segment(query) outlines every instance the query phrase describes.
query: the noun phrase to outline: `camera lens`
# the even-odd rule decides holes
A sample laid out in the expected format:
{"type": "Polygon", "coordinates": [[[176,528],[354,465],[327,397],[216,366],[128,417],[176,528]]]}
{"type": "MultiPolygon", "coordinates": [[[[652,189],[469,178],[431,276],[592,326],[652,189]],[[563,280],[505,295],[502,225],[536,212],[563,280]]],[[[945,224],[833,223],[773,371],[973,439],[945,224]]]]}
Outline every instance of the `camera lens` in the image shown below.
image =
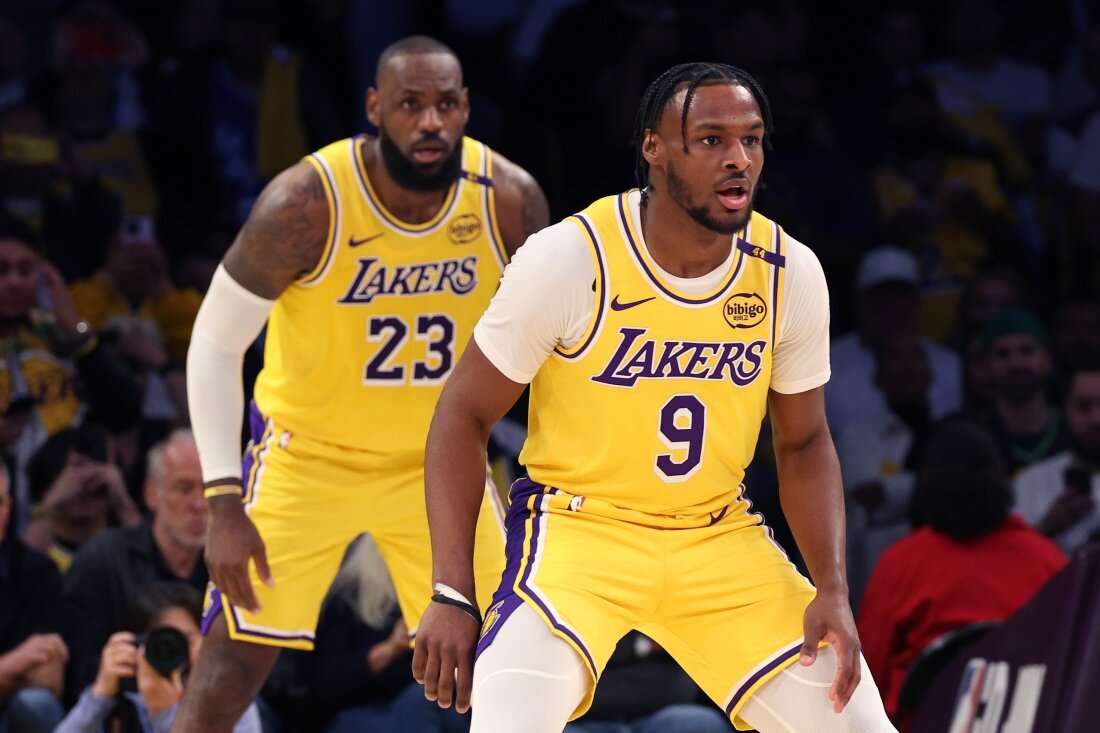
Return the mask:
{"type": "Polygon", "coordinates": [[[175,628],[165,627],[152,630],[144,637],[144,655],[149,664],[162,676],[170,679],[173,672],[186,664],[189,659],[189,644],[187,638],[175,628]]]}

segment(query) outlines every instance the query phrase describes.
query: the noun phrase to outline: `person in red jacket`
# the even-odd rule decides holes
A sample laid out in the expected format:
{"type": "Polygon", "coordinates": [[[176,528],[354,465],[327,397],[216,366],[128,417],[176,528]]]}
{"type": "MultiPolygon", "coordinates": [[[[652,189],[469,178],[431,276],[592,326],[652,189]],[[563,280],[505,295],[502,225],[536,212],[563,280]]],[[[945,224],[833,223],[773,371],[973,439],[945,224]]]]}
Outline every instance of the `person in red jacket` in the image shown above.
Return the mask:
{"type": "Polygon", "coordinates": [[[1006,471],[993,437],[981,427],[960,420],[945,424],[929,439],[913,504],[914,519],[922,525],[882,554],[863,597],[857,624],[866,660],[881,690],[889,716],[897,717],[899,693],[910,665],[927,645],[947,632],[977,621],[1003,620],[1022,607],[1067,561],[1057,546],[1010,512],[1013,497],[1006,471]]]}

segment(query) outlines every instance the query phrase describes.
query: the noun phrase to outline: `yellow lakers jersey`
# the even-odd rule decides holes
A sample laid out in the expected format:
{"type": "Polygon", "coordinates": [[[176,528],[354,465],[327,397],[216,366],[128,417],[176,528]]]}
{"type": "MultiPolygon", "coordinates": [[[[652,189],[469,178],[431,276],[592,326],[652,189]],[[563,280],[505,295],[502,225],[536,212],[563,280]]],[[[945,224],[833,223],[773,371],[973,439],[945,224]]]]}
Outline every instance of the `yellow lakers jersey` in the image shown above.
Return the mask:
{"type": "Polygon", "coordinates": [[[330,238],[320,263],[279,297],[269,319],[263,367],[254,394],[260,410],[292,433],[299,432],[318,440],[375,453],[391,467],[422,463],[426,434],[442,385],[460,356],[498,284],[506,259],[495,217],[491,150],[468,137],[462,140],[462,175],[450,188],[436,217],[422,224],[406,224],[384,208],[366,173],[359,137],[332,144],[305,158],[319,173],[330,205],[330,238]]]}
{"type": "Polygon", "coordinates": [[[766,406],[782,291],[783,235],[777,224],[754,212],[741,237],[736,238],[731,270],[712,291],[699,295],[683,293],[663,278],[640,238],[627,206],[629,193],[600,200],[571,219],[590,244],[595,272],[595,311],[585,336],[572,348],[555,350],[532,381],[529,434],[521,459],[535,482],[575,495],[568,509],[612,513],[615,517],[662,525],[680,520],[709,522],[748,512],[740,484],[753,453],[766,406]]]}

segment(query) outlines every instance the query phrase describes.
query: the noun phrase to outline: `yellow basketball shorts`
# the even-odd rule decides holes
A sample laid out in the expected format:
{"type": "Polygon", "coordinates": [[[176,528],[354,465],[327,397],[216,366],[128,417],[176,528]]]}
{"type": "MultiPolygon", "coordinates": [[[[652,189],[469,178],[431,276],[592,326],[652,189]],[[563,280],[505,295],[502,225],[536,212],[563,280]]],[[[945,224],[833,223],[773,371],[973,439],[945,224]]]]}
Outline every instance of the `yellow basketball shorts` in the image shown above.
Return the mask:
{"type": "Polygon", "coordinates": [[[507,520],[507,568],[485,619],[478,654],[492,645],[495,633],[518,605],[526,603],[585,660],[593,684],[572,717],[579,717],[590,707],[594,686],[619,639],[632,629],[640,630],[661,645],[742,730],[748,727],[736,717],[743,704],[761,685],[797,659],[803,637],[803,615],[816,590],[796,570],[762,523],[753,525],[722,515],[711,524],[686,528],[653,527],[634,524],[586,510],[594,503],[522,478],[513,485],[507,520]]]}
{"type": "MultiPolygon", "coordinates": [[[[222,611],[232,638],[261,644],[311,650],[321,605],[350,543],[363,532],[372,534],[395,585],[400,611],[413,634],[432,594],[430,541],[426,513],[422,465],[411,461],[405,466],[387,466],[385,457],[318,441],[285,430],[252,405],[250,417],[252,440],[243,460],[244,505],[265,543],[266,555],[276,586],[263,585],[250,563],[250,581],[263,610],[255,615],[228,602],[213,584],[207,594],[203,620],[204,632],[222,611]]],[[[489,479],[479,516],[475,552],[475,578],[481,608],[486,608],[501,578],[504,563],[503,504],[489,479]]]]}

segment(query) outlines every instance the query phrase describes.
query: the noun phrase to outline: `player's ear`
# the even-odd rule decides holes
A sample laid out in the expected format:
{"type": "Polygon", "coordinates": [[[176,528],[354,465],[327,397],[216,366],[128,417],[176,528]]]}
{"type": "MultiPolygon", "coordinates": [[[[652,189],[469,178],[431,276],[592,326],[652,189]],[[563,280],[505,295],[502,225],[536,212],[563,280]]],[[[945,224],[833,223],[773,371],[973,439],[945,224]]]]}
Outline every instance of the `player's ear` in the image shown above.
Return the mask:
{"type": "Polygon", "coordinates": [[[464,87],[460,90],[459,101],[459,106],[464,116],[464,120],[468,120],[470,111],[468,88],[464,87]]]}
{"type": "Polygon", "coordinates": [[[644,133],[642,149],[643,158],[651,165],[664,163],[664,149],[663,142],[658,134],[652,129],[646,129],[644,133]]]}
{"type": "Polygon", "coordinates": [[[376,128],[381,126],[380,99],[377,90],[373,87],[369,87],[366,93],[366,114],[367,118],[376,128]]]}

